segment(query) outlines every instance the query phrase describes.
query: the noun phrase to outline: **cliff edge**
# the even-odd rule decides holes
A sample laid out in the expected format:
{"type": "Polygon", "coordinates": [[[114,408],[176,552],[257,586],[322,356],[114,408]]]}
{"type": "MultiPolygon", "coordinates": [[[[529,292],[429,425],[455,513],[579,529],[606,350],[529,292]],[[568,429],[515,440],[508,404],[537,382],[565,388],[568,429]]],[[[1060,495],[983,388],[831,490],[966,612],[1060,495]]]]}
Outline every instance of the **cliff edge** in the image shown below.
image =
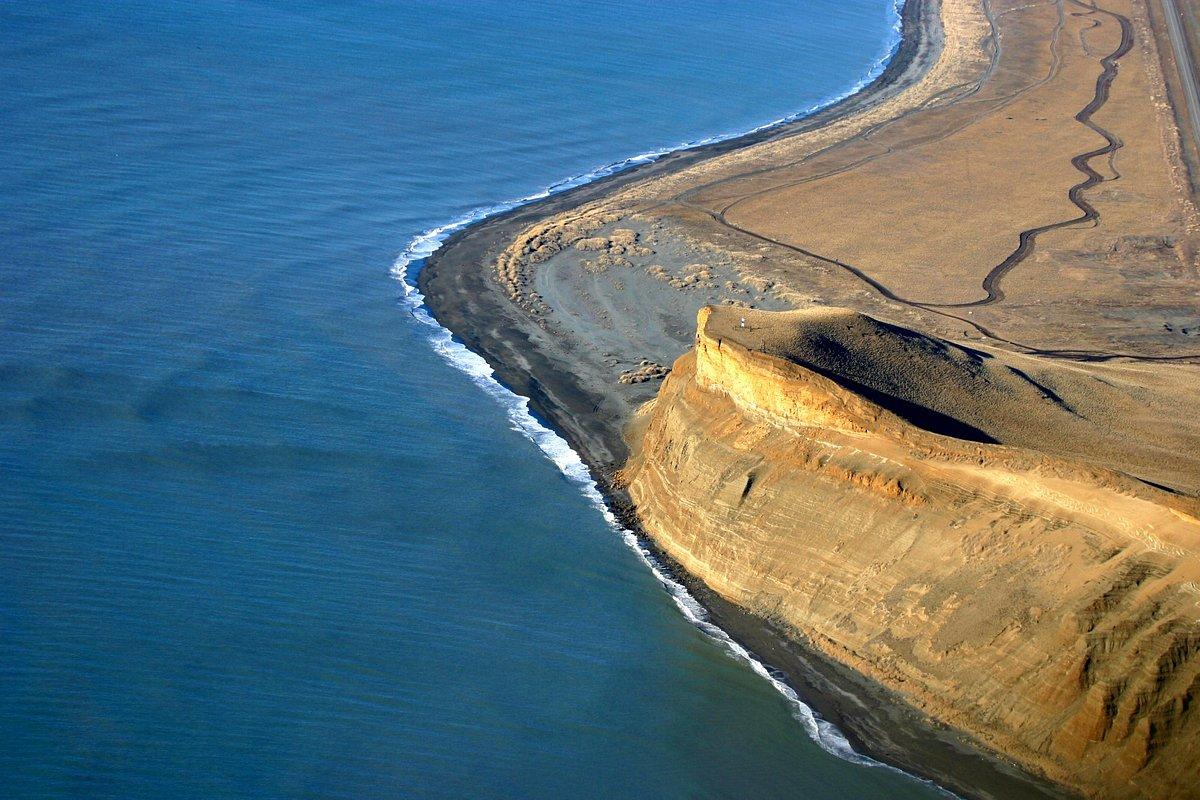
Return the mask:
{"type": "Polygon", "coordinates": [[[1122,367],[1048,364],[1033,358],[964,347],[841,309],[770,312],[706,307],[699,314],[695,349],[679,358],[656,398],[643,408],[629,430],[632,457],[622,475],[644,531],[671,557],[720,595],[903,696],[933,720],[964,732],[994,751],[1072,790],[1093,797],[1200,797],[1200,504],[1194,499],[1198,455],[1159,431],[1138,431],[1148,401],[1137,375],[1123,381],[1122,367]],[[1157,485],[1156,476],[1170,474],[1173,488],[1157,485]]]}

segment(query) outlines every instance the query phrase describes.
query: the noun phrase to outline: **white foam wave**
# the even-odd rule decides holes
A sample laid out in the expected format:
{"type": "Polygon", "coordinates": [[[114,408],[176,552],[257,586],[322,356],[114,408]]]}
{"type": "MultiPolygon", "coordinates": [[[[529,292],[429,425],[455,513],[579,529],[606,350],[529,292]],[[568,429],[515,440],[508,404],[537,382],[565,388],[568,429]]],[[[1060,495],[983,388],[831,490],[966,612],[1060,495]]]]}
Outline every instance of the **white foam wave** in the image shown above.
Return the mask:
{"type": "Polygon", "coordinates": [[[494,371],[481,356],[469,350],[433,318],[424,304],[424,297],[415,286],[415,276],[425,259],[432,255],[451,235],[475,222],[640,164],[652,162],[666,154],[754,132],[809,115],[862,89],[882,72],[899,44],[901,0],[896,0],[892,43],[866,76],[846,92],[811,107],[747,131],[710,137],[669,148],[644,153],[562,180],[532,195],[474,210],[450,222],[431,228],[413,238],[396,260],[391,271],[403,288],[403,301],[417,321],[428,328],[429,341],[436,352],[501,404],[513,429],[531,440],[584,495],[610,526],[639,557],[672,598],[684,618],[771,684],[787,701],[794,716],[817,745],[834,756],[862,766],[889,770],[928,785],[952,798],[956,796],[937,785],[855,751],[844,735],[831,723],[817,715],[780,676],[711,621],[706,610],[666,568],[634,533],[623,526],[612,512],[580,456],[561,437],[538,421],[529,409],[529,399],[509,391],[494,376],[494,371]]]}

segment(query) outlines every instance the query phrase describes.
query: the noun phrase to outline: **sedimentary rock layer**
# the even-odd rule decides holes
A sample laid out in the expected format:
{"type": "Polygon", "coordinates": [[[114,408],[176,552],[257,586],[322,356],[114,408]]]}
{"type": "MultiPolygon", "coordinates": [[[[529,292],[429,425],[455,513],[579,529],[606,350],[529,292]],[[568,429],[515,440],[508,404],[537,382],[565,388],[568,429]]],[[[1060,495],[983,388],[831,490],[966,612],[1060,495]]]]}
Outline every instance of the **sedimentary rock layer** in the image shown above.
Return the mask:
{"type": "MultiPolygon", "coordinates": [[[[707,308],[701,311],[695,349],[678,360],[659,393],[631,426],[632,458],[623,476],[644,529],[664,551],[721,595],[901,694],[935,720],[959,729],[1026,767],[1085,795],[1104,798],[1200,796],[1200,526],[1194,498],[1159,488],[1086,457],[1088,379],[948,343],[841,309],[781,313],[707,308]],[[1073,429],[1058,425],[1068,415],[1081,420],[1073,429]]],[[[1107,402],[1120,402],[1126,386],[1107,374],[1107,402]]],[[[1115,462],[1143,457],[1132,444],[1127,453],[1107,452],[1115,462]]]]}

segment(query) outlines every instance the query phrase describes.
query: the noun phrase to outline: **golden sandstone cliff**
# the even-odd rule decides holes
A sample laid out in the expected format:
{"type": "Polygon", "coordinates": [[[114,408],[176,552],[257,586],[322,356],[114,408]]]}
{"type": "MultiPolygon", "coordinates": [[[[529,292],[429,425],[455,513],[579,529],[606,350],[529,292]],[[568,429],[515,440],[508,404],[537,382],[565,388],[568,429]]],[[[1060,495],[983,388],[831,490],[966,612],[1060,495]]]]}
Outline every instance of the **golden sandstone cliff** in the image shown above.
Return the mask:
{"type": "MultiPolygon", "coordinates": [[[[643,409],[629,432],[634,454],[623,475],[643,528],[667,554],[725,598],[771,621],[789,634],[902,694],[932,719],[966,732],[1036,773],[1093,797],[1200,797],[1200,511],[1193,495],[1198,448],[1181,446],[1180,432],[1139,430],[1142,376],[1119,366],[1067,366],[956,345],[837,308],[778,313],[702,308],[695,349],[678,360],[656,399],[643,409]],[[1184,479],[1179,493],[1130,476],[1153,475],[1158,467],[1184,479]]],[[[1187,424],[1195,410],[1184,402],[1177,415],[1187,424]]]]}

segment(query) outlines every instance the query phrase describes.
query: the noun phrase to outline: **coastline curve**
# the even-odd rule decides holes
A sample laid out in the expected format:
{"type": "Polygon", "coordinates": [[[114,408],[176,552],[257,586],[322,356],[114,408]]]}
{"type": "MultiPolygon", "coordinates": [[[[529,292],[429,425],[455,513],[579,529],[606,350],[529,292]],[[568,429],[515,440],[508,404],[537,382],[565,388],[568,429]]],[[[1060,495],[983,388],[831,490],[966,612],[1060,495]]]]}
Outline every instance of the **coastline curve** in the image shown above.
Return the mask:
{"type": "Polygon", "coordinates": [[[786,134],[798,123],[805,127],[818,116],[856,98],[865,98],[871,88],[888,84],[888,73],[901,66],[905,45],[911,45],[913,36],[904,16],[924,0],[889,0],[893,20],[892,35],[883,55],[873,63],[867,74],[842,93],[747,131],[709,136],[670,147],[641,153],[553,183],[540,191],[524,197],[477,208],[449,222],[430,228],[411,239],[391,267],[391,276],[402,285],[401,303],[422,326],[428,328],[428,341],[436,353],[502,406],[512,428],[533,443],[587,499],[612,529],[652,573],[686,620],[730,655],[745,664],[783,696],[795,718],[815,744],[829,754],[856,765],[891,771],[931,788],[951,799],[959,796],[937,783],[859,752],[843,732],[803,701],[781,671],[771,667],[713,622],[708,611],[652,549],[652,545],[623,524],[606,499],[585,460],[568,441],[537,418],[529,398],[507,388],[486,359],[456,339],[455,334],[436,319],[417,283],[427,260],[445,246],[451,238],[481,224],[555,196],[617,176],[626,176],[640,166],[652,164],[667,156],[702,152],[715,145],[740,145],[765,134],[786,134]]]}

